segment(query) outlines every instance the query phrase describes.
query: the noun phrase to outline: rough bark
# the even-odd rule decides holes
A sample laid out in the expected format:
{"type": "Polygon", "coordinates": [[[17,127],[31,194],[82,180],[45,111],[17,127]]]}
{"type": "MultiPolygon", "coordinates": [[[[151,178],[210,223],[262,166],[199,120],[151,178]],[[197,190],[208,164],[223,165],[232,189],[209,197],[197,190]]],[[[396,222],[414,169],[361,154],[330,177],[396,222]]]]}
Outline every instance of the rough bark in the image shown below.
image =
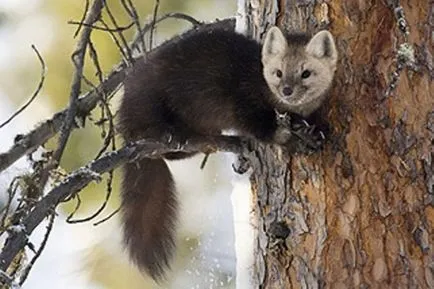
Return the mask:
{"type": "Polygon", "coordinates": [[[260,146],[255,148],[253,165],[255,169],[252,179],[257,230],[256,262],[254,266],[253,280],[257,288],[434,288],[434,73],[432,60],[434,41],[434,2],[425,0],[389,1],[362,1],[332,0],[326,1],[292,0],[268,1],[248,0],[243,3],[248,13],[247,31],[260,39],[270,25],[277,25],[288,30],[316,31],[323,28],[329,29],[336,38],[340,56],[337,74],[328,104],[322,110],[322,114],[332,127],[326,150],[312,156],[292,157],[288,162],[280,158],[272,148],[260,146]]]}

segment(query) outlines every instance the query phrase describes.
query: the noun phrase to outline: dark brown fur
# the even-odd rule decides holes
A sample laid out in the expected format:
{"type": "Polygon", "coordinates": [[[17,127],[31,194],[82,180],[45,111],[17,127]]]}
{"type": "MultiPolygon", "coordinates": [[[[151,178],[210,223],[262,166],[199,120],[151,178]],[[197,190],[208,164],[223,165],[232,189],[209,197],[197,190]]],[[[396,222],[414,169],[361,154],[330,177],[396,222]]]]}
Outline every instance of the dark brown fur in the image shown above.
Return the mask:
{"type": "MultiPolygon", "coordinates": [[[[225,129],[234,129],[247,136],[251,136],[266,142],[275,141],[278,128],[275,113],[275,100],[263,76],[261,58],[261,47],[257,42],[229,30],[222,29],[209,25],[187,33],[165,44],[146,59],[139,60],[128,73],[125,82],[125,91],[119,113],[119,129],[126,141],[144,138],[161,138],[170,135],[181,140],[187,139],[193,135],[218,135],[225,129]]],[[[125,165],[122,188],[124,239],[132,259],[141,268],[157,280],[163,276],[174,250],[174,233],[176,220],[177,204],[172,177],[163,159],[143,159],[136,162],[125,165]]],[[[305,35],[293,36],[291,46],[304,46],[308,40],[305,35]]],[[[175,153],[166,155],[166,159],[178,159],[191,156],[191,154],[175,153]]]]}

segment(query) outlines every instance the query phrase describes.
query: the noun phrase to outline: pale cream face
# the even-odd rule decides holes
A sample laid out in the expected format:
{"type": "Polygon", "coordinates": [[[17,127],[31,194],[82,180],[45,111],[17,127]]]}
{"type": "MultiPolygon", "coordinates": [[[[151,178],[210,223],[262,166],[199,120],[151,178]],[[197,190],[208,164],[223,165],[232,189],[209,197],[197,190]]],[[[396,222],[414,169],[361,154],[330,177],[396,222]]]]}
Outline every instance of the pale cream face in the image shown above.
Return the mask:
{"type": "Polygon", "coordinates": [[[322,31],[315,35],[309,43],[304,47],[288,46],[286,40],[280,30],[273,29],[269,31],[265,40],[262,55],[262,60],[264,68],[264,76],[270,89],[273,93],[279,103],[285,107],[288,111],[293,112],[306,116],[316,110],[323,102],[327,91],[331,85],[336,67],[336,63],[337,55],[333,40],[328,32],[322,31]]]}

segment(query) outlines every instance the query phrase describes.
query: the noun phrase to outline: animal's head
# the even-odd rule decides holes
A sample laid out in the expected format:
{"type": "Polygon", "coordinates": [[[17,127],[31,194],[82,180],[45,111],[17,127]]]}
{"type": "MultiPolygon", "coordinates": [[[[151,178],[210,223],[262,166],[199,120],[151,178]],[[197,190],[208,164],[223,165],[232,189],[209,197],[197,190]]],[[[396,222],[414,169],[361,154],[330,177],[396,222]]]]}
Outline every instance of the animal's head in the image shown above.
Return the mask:
{"type": "Polygon", "coordinates": [[[338,55],[333,37],[330,32],[324,30],[317,33],[307,42],[300,39],[294,38],[296,41],[288,41],[279,28],[273,26],[267,33],[262,49],[262,61],[264,69],[263,73],[266,81],[270,89],[277,98],[278,102],[284,106],[287,110],[306,116],[310,114],[320,106],[324,99],[327,91],[331,85],[336,67],[337,59],[338,55]]]}

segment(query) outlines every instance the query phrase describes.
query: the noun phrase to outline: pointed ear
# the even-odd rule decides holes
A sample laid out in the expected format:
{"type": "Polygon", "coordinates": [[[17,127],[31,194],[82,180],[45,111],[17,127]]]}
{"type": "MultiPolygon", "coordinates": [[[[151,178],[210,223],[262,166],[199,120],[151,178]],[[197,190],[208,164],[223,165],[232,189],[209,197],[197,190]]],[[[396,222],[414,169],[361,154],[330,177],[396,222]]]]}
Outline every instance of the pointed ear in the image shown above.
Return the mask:
{"type": "Polygon", "coordinates": [[[280,56],[284,55],[286,52],[288,48],[287,40],[281,31],[278,27],[274,26],[267,32],[262,49],[262,59],[265,60],[271,57],[280,56]]]}
{"type": "Polygon", "coordinates": [[[319,58],[327,58],[332,66],[336,65],[338,55],[333,36],[329,31],[323,30],[313,36],[309,42],[306,47],[306,51],[307,53],[319,58]]]}

